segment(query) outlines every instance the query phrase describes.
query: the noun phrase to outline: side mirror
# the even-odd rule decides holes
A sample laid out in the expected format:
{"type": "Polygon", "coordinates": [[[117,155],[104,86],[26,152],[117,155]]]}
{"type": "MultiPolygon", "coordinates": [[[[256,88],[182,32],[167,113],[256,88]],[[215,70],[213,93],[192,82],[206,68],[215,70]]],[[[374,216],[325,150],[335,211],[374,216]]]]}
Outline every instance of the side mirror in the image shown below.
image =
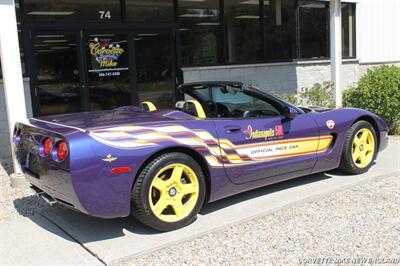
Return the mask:
{"type": "Polygon", "coordinates": [[[287,106],[284,109],[284,115],[287,120],[292,120],[296,117],[298,113],[294,110],[293,110],[287,106]]]}

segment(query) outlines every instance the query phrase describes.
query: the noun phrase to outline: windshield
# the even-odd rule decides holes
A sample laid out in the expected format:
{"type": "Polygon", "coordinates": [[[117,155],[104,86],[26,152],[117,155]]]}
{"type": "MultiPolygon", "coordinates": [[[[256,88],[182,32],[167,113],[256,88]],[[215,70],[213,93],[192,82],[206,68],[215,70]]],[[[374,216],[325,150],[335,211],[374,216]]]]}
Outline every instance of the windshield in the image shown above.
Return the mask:
{"type": "Polygon", "coordinates": [[[203,86],[193,87],[193,90],[189,90],[187,94],[199,101],[208,113],[207,117],[260,117],[281,115],[279,111],[273,106],[264,100],[248,94],[240,88],[228,85],[213,85],[211,86],[203,86]]]}

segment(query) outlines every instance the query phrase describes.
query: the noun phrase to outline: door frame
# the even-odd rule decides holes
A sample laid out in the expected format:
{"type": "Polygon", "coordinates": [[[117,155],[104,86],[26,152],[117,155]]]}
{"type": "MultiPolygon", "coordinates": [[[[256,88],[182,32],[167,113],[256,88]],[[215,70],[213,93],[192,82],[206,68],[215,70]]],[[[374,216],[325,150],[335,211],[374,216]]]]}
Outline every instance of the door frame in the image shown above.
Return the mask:
{"type": "MultiPolygon", "coordinates": [[[[29,37],[30,39],[28,52],[29,63],[28,68],[29,66],[30,87],[33,116],[35,117],[39,115],[41,106],[40,101],[40,92],[38,86],[38,82],[37,78],[38,70],[37,59],[35,55],[35,50],[33,40],[34,34],[52,35],[61,34],[61,32],[56,30],[29,30],[29,37]]],[[[83,66],[83,58],[81,55],[82,50],[81,44],[81,40],[79,31],[73,30],[63,30],[62,33],[75,35],[77,48],[77,60],[79,73],[79,84],[78,82],[79,91],[81,95],[80,99],[81,103],[81,111],[85,111],[85,99],[84,85],[83,87],[84,82],[82,73],[84,69],[83,66]]]]}
{"type": "Polygon", "coordinates": [[[134,69],[134,76],[133,78],[135,82],[134,84],[134,88],[136,95],[137,104],[139,104],[140,99],[139,98],[138,90],[137,73],[135,42],[134,39],[136,34],[151,33],[155,33],[166,34],[170,36],[169,41],[171,48],[171,53],[172,58],[171,63],[171,68],[172,72],[171,74],[174,84],[174,92],[177,100],[184,98],[180,95],[179,96],[178,86],[181,84],[179,67],[177,61],[177,57],[178,55],[176,47],[176,33],[175,29],[169,29],[163,28],[165,29],[137,29],[131,31],[132,37],[130,37],[131,42],[133,43],[132,47],[133,55],[133,59],[135,63],[134,69]]]}
{"type": "Polygon", "coordinates": [[[173,59],[172,64],[173,77],[175,86],[175,93],[177,93],[177,87],[181,81],[180,73],[178,67],[177,58],[179,54],[177,51],[176,32],[176,27],[173,23],[153,24],[123,23],[73,23],[69,24],[61,23],[32,23],[27,25],[27,47],[26,51],[29,62],[28,66],[28,71],[30,79],[31,96],[32,104],[33,116],[36,117],[40,115],[40,95],[37,90],[37,61],[34,53],[33,36],[37,32],[49,34],[61,34],[67,32],[76,33],[77,39],[77,44],[78,68],[80,72],[80,82],[79,84],[81,96],[81,111],[90,111],[90,103],[88,87],[87,58],[85,43],[85,38],[87,33],[104,32],[126,34],[128,39],[129,74],[130,84],[132,88],[131,99],[131,105],[139,105],[139,99],[137,83],[136,68],[136,56],[134,36],[139,33],[143,33],[151,31],[154,32],[166,33],[170,35],[171,50],[173,59]]]}

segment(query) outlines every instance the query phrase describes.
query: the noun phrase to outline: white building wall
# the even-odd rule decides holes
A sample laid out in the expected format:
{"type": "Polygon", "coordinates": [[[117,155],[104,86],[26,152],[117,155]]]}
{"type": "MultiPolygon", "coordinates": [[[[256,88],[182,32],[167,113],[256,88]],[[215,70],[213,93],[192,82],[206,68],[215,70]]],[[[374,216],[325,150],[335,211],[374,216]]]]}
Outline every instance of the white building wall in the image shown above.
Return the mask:
{"type": "MultiPolygon", "coordinates": [[[[310,61],[273,64],[247,65],[238,65],[206,67],[183,68],[184,78],[184,82],[209,81],[240,81],[256,85],[261,89],[268,92],[275,92],[280,94],[285,93],[294,94],[302,88],[312,86],[316,83],[320,83],[331,80],[331,72],[329,60],[321,61],[310,61]]],[[[359,79],[366,73],[368,69],[382,64],[360,64],[355,60],[345,60],[341,68],[341,88],[344,90],[356,85],[359,79]]],[[[400,63],[392,63],[388,64],[400,66],[400,63]]]]}
{"type": "Polygon", "coordinates": [[[219,66],[209,67],[196,67],[183,69],[184,75],[184,82],[205,81],[209,80],[218,81],[240,81],[245,83],[249,83],[269,91],[276,91],[289,93],[293,91],[293,89],[297,87],[296,68],[295,64],[291,63],[277,63],[275,64],[242,65],[219,66]]]}
{"type": "Polygon", "coordinates": [[[400,0],[359,0],[356,9],[356,24],[357,46],[357,56],[361,63],[375,63],[396,62],[400,62],[400,0]]]}
{"type": "Polygon", "coordinates": [[[270,92],[294,94],[301,88],[311,86],[317,82],[327,81],[330,80],[330,68],[327,61],[325,62],[318,62],[299,64],[295,62],[271,64],[247,65],[236,65],[209,67],[201,67],[187,68],[183,69],[184,77],[184,82],[211,81],[239,81],[252,84],[265,91],[270,92]]]}

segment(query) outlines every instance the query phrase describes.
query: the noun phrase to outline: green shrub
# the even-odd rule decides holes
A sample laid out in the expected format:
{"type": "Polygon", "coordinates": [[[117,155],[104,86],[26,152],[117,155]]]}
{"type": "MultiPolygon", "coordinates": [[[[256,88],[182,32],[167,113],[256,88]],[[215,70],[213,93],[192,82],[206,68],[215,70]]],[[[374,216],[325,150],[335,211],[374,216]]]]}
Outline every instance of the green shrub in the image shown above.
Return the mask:
{"type": "Polygon", "coordinates": [[[301,100],[301,105],[308,106],[314,106],[331,108],[335,107],[334,97],[335,85],[331,82],[326,81],[321,84],[320,83],[316,83],[310,88],[305,87],[299,92],[299,96],[301,100]]]}
{"type": "Polygon", "coordinates": [[[385,120],[389,127],[390,134],[400,134],[400,67],[392,66],[382,66],[368,70],[367,74],[360,79],[357,86],[349,89],[343,93],[343,103],[345,107],[352,107],[364,109],[373,112],[385,120]]]}
{"type": "Polygon", "coordinates": [[[274,94],[272,95],[279,98],[294,105],[296,105],[298,104],[298,100],[296,94],[292,94],[284,93],[282,94],[276,93],[275,92],[271,94],[274,94]]]}

